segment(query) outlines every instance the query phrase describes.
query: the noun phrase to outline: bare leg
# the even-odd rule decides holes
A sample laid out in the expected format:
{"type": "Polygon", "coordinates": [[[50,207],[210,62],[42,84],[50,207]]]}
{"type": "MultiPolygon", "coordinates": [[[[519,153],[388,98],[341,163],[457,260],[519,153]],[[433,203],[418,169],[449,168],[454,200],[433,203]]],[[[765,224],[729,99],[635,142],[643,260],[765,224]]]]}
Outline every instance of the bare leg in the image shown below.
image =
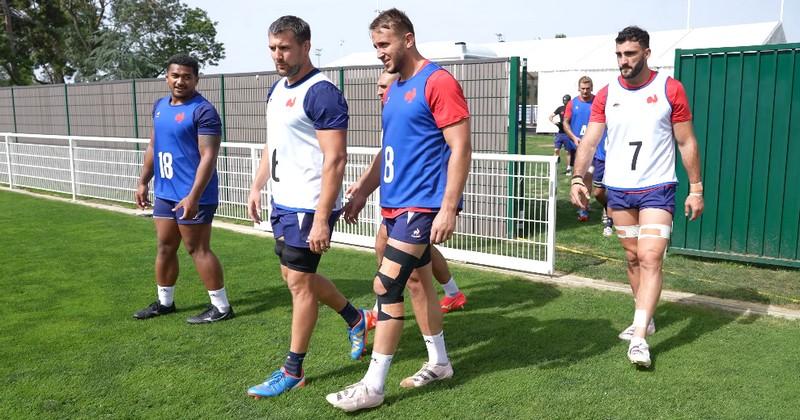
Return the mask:
{"type": "Polygon", "coordinates": [[[179,264],[177,255],[177,251],[181,241],[181,235],[178,229],[178,225],[174,220],[170,219],[154,218],[157,237],[157,252],[155,262],[155,275],[157,285],[168,287],[174,286],[177,280],[179,272],[179,264]]]}
{"type": "Polygon", "coordinates": [[[200,224],[198,225],[178,225],[179,230],[184,242],[184,247],[192,258],[197,271],[207,290],[212,291],[224,288],[223,272],[222,267],[217,257],[210,249],[210,241],[212,226],[211,224],[200,224]]]}

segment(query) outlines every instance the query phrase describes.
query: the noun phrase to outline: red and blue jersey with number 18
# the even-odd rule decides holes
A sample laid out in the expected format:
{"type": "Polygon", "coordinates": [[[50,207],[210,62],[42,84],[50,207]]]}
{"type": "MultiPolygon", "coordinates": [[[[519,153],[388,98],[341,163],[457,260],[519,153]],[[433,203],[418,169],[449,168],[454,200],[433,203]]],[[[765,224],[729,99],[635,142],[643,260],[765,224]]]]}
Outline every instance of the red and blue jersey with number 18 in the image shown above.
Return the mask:
{"type": "Polygon", "coordinates": [[[469,112],[461,88],[452,76],[438,65],[429,62],[413,76],[407,80],[394,82],[384,95],[384,106],[382,115],[383,133],[382,156],[383,170],[381,175],[380,204],[384,209],[439,209],[443,200],[447,179],[447,168],[451,152],[445,140],[442,129],[469,117],[469,112]]]}
{"type": "MultiPolygon", "coordinates": [[[[169,95],[156,102],[153,108],[154,157],[154,195],[159,198],[177,202],[186,197],[192,189],[200,161],[200,155],[198,143],[198,135],[221,135],[221,121],[215,107],[198,93],[183,104],[171,105],[169,95]]],[[[200,198],[199,205],[218,204],[218,176],[215,170],[200,198]]]]}

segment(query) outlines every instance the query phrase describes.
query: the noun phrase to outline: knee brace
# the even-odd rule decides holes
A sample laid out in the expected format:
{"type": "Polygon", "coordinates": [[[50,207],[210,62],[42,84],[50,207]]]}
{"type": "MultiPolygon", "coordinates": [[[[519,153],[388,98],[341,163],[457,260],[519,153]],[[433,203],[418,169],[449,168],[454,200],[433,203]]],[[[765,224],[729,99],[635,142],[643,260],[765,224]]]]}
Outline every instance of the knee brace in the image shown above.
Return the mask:
{"type": "Polygon", "coordinates": [[[386,313],[382,309],[382,305],[400,303],[404,301],[403,293],[407,282],[412,272],[419,262],[418,258],[395,248],[387,244],[384,253],[384,258],[401,266],[395,278],[383,273],[379,270],[376,275],[382,283],[385,293],[377,295],[378,311],[378,321],[393,319],[401,320],[405,317],[394,317],[386,313]]]}
{"type": "Polygon", "coordinates": [[[616,228],[617,235],[620,239],[633,238],[638,238],[639,234],[640,226],[638,225],[630,225],[628,226],[614,226],[615,230],[616,228]]]}
{"type": "Polygon", "coordinates": [[[663,238],[669,240],[671,236],[671,225],[657,224],[647,224],[645,225],[641,225],[639,229],[639,238],[663,238]]]}

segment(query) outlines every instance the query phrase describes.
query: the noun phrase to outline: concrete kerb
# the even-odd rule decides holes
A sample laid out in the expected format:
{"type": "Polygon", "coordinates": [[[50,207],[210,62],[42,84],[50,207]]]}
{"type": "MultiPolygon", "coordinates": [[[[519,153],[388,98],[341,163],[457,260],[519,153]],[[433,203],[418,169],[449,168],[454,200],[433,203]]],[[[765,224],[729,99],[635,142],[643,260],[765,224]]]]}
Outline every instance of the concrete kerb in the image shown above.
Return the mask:
{"type": "MultiPolygon", "coordinates": [[[[662,300],[681,304],[698,305],[736,313],[747,316],[752,315],[777,317],[792,320],[800,320],[800,310],[790,309],[774,305],[768,305],[750,302],[719,298],[678,291],[664,290],[661,295],[662,300]]],[[[561,287],[580,288],[589,288],[597,290],[631,294],[629,286],[625,284],[611,282],[581,277],[569,274],[557,274],[553,276],[541,275],[457,262],[452,262],[461,266],[504,274],[512,276],[521,277],[533,282],[549,284],[561,287]]],[[[36,193],[24,190],[0,187],[0,190],[19,193],[35,197],[83,205],[89,207],[137,216],[145,215],[140,210],[93,202],[74,201],[68,198],[36,193]]],[[[265,237],[272,237],[272,233],[255,229],[251,226],[232,223],[219,220],[214,220],[213,226],[219,228],[243,234],[265,237]]],[[[371,253],[370,249],[346,244],[334,243],[334,247],[371,253]]]]}

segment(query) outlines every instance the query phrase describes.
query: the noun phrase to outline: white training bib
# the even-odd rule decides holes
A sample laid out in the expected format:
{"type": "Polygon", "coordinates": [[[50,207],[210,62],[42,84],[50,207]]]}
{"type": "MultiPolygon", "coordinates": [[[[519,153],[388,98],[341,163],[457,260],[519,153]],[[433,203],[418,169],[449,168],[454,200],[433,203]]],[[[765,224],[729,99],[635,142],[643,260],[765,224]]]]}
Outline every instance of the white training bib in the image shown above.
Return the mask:
{"type": "Polygon", "coordinates": [[[606,147],[606,162],[604,182],[608,188],[620,190],[637,190],[677,182],[675,171],[675,140],[672,127],[672,108],[668,100],[666,92],[667,75],[663,72],[659,72],[651,83],[634,91],[623,87],[618,80],[609,84],[605,108],[606,124],[608,132],[606,147]]]}
{"type": "MultiPolygon", "coordinates": [[[[318,83],[331,83],[327,77],[320,72],[297,85],[287,86],[286,78],[281,79],[274,87],[267,104],[267,139],[270,163],[270,187],[275,204],[288,209],[312,212],[316,209],[321,191],[323,156],[312,120],[307,115],[304,109],[305,97],[311,87],[318,83]]],[[[342,208],[340,193],[334,205],[334,210],[342,208]]]]}

